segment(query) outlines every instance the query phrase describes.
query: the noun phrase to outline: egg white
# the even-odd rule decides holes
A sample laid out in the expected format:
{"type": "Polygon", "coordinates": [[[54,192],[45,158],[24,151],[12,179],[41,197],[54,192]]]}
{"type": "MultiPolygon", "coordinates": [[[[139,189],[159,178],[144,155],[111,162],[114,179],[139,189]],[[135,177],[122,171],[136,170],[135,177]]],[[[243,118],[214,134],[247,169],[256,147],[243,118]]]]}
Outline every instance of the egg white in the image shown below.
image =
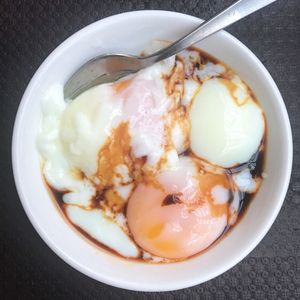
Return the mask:
{"type": "Polygon", "coordinates": [[[87,90],[67,105],[61,118],[60,131],[60,138],[66,155],[73,166],[83,171],[88,176],[92,175],[97,171],[98,161],[98,154],[99,150],[104,144],[111,131],[112,127],[118,124],[121,113],[121,103],[117,101],[113,101],[113,93],[111,85],[100,85],[87,90]]]}
{"type": "MultiPolygon", "coordinates": [[[[226,85],[224,85],[220,79],[214,78],[204,82],[200,90],[196,96],[190,110],[190,116],[191,130],[190,135],[191,149],[197,156],[222,167],[230,167],[247,162],[258,149],[263,136],[265,127],[263,113],[260,107],[249,97],[242,105],[238,105],[231,95],[226,85]]],[[[245,96],[247,91],[244,91],[245,96]]]]}
{"type": "Polygon", "coordinates": [[[38,136],[37,143],[40,152],[43,158],[43,173],[48,183],[54,188],[60,191],[69,191],[69,193],[64,194],[63,199],[66,203],[88,206],[96,191],[93,185],[88,180],[80,178],[77,176],[73,166],[66,155],[60,139],[60,124],[63,113],[67,106],[63,97],[63,87],[60,85],[55,85],[47,92],[42,102],[42,110],[43,116],[42,125],[38,136]]]}
{"type": "Polygon", "coordinates": [[[255,193],[258,189],[260,184],[261,179],[257,178],[258,179],[253,178],[248,168],[246,168],[240,172],[233,174],[232,177],[236,185],[241,192],[255,193]]]}
{"type": "Polygon", "coordinates": [[[117,223],[109,219],[102,210],[98,209],[88,210],[78,207],[79,206],[67,205],[66,210],[67,216],[70,218],[71,222],[78,226],[86,232],[92,237],[101,243],[116,251],[123,256],[128,257],[139,257],[139,250],[134,243],[120,227],[117,223]]]}

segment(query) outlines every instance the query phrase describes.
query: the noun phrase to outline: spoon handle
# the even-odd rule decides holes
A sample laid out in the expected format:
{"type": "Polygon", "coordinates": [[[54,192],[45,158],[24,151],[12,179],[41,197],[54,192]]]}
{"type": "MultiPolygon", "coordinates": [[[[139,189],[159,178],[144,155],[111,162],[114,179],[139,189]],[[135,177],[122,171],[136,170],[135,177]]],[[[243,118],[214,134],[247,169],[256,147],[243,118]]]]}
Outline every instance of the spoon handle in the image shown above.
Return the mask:
{"type": "Polygon", "coordinates": [[[147,57],[146,60],[150,59],[152,63],[162,60],[176,54],[181,51],[190,46],[226,27],[254,12],[270,4],[277,0],[239,0],[209,20],[203,23],[193,31],[174,43],[167,47],[147,57]]]}

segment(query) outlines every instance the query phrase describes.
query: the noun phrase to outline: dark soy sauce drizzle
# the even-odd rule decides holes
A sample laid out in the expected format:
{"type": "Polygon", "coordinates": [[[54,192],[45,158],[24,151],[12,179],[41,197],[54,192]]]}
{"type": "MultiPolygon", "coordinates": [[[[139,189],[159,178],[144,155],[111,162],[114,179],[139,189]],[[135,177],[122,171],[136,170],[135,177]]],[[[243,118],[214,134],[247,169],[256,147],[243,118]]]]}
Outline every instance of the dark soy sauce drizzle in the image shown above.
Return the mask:
{"type": "MultiPolygon", "coordinates": [[[[53,188],[48,184],[46,180],[45,180],[47,187],[48,188],[50,193],[53,197],[58,206],[58,210],[63,214],[64,219],[74,228],[84,237],[89,241],[100,248],[105,250],[110,253],[114,255],[116,255],[122,258],[130,259],[132,258],[127,258],[119,254],[119,253],[105,245],[100,242],[91,236],[77,225],[71,222],[71,221],[68,217],[65,209],[66,205],[63,200],[63,195],[68,192],[66,191],[59,191],[53,188]]],[[[92,208],[100,207],[98,200],[97,202],[98,195],[96,195],[95,199],[92,200],[92,208]]],[[[98,197],[102,197],[101,195],[98,197]]]]}
{"type": "Polygon", "coordinates": [[[179,204],[183,202],[181,201],[180,196],[182,196],[182,193],[177,193],[175,194],[170,194],[165,197],[162,202],[161,206],[165,206],[175,204],[179,204]]]}
{"type": "MultiPolygon", "coordinates": [[[[63,213],[64,217],[70,225],[74,227],[78,232],[88,240],[98,247],[105,250],[110,253],[119,257],[123,259],[128,259],[134,261],[147,262],[140,257],[136,258],[126,258],[119,254],[119,253],[108,247],[92,237],[78,226],[71,222],[67,215],[65,208],[65,204],[63,201],[63,196],[66,192],[59,191],[51,187],[45,180],[47,186],[55,201],[59,207],[59,210],[63,213]]],[[[224,230],[220,236],[210,245],[205,249],[198,253],[189,258],[195,257],[204,253],[216,245],[233,230],[233,229],[242,219],[246,213],[256,193],[251,194],[249,193],[241,193],[241,200],[239,208],[238,217],[236,221],[233,226],[228,225],[224,230]]],[[[252,175],[255,177],[261,177],[264,167],[266,140],[264,136],[263,142],[264,146],[263,150],[256,153],[250,160],[247,164],[255,164],[255,169],[251,170],[252,175]]],[[[174,204],[181,203],[179,196],[181,195],[174,194],[170,194],[162,201],[162,206],[174,204]]],[[[102,199],[102,194],[98,194],[95,198],[92,203],[93,208],[100,207],[99,203],[102,199]]],[[[235,173],[238,171],[232,172],[228,168],[228,173],[235,173]]],[[[126,215],[126,208],[125,206],[124,214],[126,215]]],[[[187,153],[191,153],[188,150],[187,153]]]]}
{"type": "MultiPolygon", "coordinates": [[[[125,258],[117,252],[101,243],[92,237],[78,226],[71,222],[67,215],[65,207],[66,205],[63,201],[63,195],[69,191],[59,191],[51,187],[45,179],[44,180],[50,192],[67,222],[88,240],[98,247],[107,251],[112,254],[124,259],[128,259],[134,261],[147,262],[140,257],[136,258],[125,258]]],[[[259,149],[251,158],[248,162],[242,165],[226,169],[227,174],[231,175],[238,172],[247,167],[249,168],[253,177],[262,177],[264,168],[267,139],[267,125],[265,116],[264,114],[265,124],[265,132],[259,149]]],[[[223,238],[229,234],[237,224],[241,221],[248,209],[256,193],[251,194],[247,193],[241,193],[241,200],[238,213],[238,217],[233,226],[228,225],[220,236],[210,245],[205,249],[189,258],[195,257],[204,253],[219,243],[223,238]]],[[[209,54],[197,48],[192,47],[188,50],[198,51],[200,54],[202,59],[201,63],[206,63],[209,61],[213,62],[214,64],[221,63],[229,70],[233,70],[209,54]]],[[[182,202],[179,194],[169,194],[162,202],[162,206],[178,204],[182,202]]],[[[91,208],[101,208],[101,201],[104,200],[104,191],[97,193],[92,202],[91,208]]],[[[187,149],[181,156],[193,156],[191,149],[187,149]]],[[[256,98],[252,90],[250,89],[251,94],[256,103],[259,103],[256,98]]],[[[127,207],[125,206],[124,213],[126,216],[126,211],[127,207]]]]}

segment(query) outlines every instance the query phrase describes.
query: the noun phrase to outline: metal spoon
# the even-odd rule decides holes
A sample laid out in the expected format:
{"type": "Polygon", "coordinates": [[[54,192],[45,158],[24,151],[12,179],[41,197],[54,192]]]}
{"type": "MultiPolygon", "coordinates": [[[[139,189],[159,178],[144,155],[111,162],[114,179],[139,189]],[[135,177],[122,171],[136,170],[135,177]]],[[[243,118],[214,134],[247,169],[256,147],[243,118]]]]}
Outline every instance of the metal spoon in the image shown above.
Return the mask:
{"type": "Polygon", "coordinates": [[[222,29],[232,24],[246,16],[277,0],[239,0],[209,20],[203,23],[193,31],[180,39],[176,41],[169,46],[150,55],[144,57],[122,54],[109,54],[99,56],[87,62],[74,73],[64,86],[64,95],[65,99],[73,99],[86,90],[98,84],[116,81],[120,78],[137,71],[176,54],[222,29]]]}

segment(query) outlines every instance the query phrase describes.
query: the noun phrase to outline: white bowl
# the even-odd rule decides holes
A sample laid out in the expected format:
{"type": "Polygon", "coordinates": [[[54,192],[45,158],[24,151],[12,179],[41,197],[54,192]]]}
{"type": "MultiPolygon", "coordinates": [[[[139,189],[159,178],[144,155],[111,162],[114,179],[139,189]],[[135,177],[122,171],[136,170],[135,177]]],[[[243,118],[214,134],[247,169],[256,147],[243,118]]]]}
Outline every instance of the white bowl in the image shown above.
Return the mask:
{"type": "Polygon", "coordinates": [[[202,21],[192,16],[166,11],[138,11],[113,16],[94,23],[76,33],[56,48],[40,67],[30,82],[21,101],[14,127],[12,152],[14,176],[19,195],[25,210],[32,224],[49,247],[74,268],[95,279],[114,286],[139,291],[163,291],[179,289],[202,283],[223,273],[243,259],[263,238],[273,223],[283,203],[290,177],[292,162],[292,140],[290,124],[285,105],[276,85],[267,70],[253,53],[234,37],[225,32],[220,32],[202,42],[198,46],[231,66],[252,88],[259,100],[266,114],[268,129],[267,159],[265,169],[268,175],[245,215],[231,233],[215,246],[203,254],[179,263],[155,265],[135,262],[114,256],[103,250],[97,248],[80,236],[64,219],[49,196],[42,179],[39,156],[36,145],[36,139],[41,117],[41,96],[53,83],[66,81],[72,73],[86,61],[102,53],[117,52],[139,54],[154,39],[175,40],[196,27],[202,21]]]}

